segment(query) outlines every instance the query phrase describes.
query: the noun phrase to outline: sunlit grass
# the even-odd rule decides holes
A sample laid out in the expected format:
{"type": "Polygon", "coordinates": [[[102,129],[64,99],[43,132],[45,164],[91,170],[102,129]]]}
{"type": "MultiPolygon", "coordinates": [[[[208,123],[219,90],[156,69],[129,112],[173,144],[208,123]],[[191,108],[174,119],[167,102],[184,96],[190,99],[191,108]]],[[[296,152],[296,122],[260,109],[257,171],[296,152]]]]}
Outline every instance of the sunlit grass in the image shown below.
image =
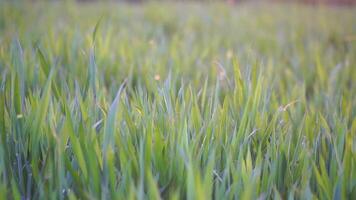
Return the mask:
{"type": "Polygon", "coordinates": [[[355,8],[310,7],[294,5],[254,5],[244,4],[234,7],[218,4],[146,4],[142,5],[90,4],[45,4],[25,5],[0,3],[0,181],[0,199],[211,199],[356,199],[356,39],[355,8]]]}

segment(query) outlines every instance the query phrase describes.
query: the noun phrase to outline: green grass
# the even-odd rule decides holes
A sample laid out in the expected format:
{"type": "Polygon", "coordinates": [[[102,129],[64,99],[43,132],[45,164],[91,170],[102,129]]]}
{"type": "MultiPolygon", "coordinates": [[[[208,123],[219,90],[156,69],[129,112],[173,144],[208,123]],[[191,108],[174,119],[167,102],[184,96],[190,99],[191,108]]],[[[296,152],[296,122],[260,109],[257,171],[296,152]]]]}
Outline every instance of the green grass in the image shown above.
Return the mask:
{"type": "Polygon", "coordinates": [[[218,4],[163,4],[125,5],[105,4],[44,4],[26,5],[1,3],[0,12],[0,199],[244,199],[356,199],[356,8],[333,7],[311,7],[296,5],[243,5],[234,7],[218,4]]]}

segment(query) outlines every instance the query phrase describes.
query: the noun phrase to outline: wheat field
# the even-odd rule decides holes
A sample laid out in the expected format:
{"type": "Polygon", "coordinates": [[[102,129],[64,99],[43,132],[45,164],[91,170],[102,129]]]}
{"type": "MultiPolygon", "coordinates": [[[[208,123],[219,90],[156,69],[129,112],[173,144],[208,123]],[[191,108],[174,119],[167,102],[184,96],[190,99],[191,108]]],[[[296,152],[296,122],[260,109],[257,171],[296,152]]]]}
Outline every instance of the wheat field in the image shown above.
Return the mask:
{"type": "Polygon", "coordinates": [[[0,2],[0,199],[308,199],[356,199],[356,8],[313,6],[293,4],[259,4],[247,3],[230,6],[220,3],[147,3],[143,4],[87,3],[31,3],[0,2]]]}

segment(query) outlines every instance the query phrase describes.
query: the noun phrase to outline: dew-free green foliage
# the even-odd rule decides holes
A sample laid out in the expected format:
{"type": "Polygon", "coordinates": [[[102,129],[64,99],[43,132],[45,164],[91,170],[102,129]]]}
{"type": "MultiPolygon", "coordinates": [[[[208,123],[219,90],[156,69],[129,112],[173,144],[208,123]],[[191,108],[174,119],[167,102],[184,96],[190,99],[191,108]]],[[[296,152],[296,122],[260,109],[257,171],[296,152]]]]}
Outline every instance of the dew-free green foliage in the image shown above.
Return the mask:
{"type": "Polygon", "coordinates": [[[332,8],[291,5],[252,5],[244,4],[232,7],[220,4],[149,4],[137,5],[57,3],[50,4],[0,4],[0,199],[245,199],[356,199],[356,8],[336,7],[332,8]]]}

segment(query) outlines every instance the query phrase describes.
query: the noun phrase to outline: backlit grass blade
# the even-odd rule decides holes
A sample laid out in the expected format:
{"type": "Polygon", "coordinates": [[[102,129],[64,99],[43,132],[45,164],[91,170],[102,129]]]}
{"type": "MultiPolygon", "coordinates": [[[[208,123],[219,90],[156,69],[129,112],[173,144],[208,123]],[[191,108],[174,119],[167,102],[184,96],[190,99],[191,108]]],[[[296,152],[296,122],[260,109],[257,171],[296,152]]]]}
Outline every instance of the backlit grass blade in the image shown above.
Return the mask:
{"type": "Polygon", "coordinates": [[[103,138],[103,145],[102,147],[104,155],[110,145],[112,145],[114,138],[115,121],[117,112],[117,107],[118,107],[121,96],[122,93],[126,85],[126,79],[121,85],[116,95],[114,100],[111,105],[109,109],[107,118],[106,120],[104,133],[103,138]]]}

